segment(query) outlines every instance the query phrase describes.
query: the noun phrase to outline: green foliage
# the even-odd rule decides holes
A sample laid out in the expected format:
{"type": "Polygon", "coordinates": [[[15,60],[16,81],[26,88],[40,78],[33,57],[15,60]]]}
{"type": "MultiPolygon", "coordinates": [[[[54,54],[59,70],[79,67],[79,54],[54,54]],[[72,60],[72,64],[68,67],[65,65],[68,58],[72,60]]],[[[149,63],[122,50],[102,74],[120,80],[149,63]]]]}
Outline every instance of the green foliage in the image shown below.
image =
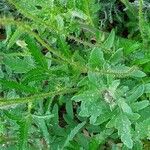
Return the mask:
{"type": "Polygon", "coordinates": [[[115,126],[118,130],[118,135],[119,135],[121,136],[121,140],[130,150],[133,146],[133,142],[131,134],[131,123],[129,119],[128,120],[127,116],[121,114],[121,115],[117,117],[116,121],[115,126]]]}
{"type": "Polygon", "coordinates": [[[67,146],[69,145],[69,141],[73,140],[73,139],[75,136],[79,131],[85,124],[87,122],[83,122],[79,124],[72,130],[71,130],[70,134],[66,137],[68,138],[66,139],[64,144],[62,148],[63,149],[67,146]]]}
{"type": "Polygon", "coordinates": [[[149,24],[149,1],[145,0],[135,1],[124,0],[118,1],[114,0],[110,1],[98,0],[35,0],[3,0],[0,3],[0,33],[0,117],[0,149],[11,150],[15,149],[24,150],[32,150],[36,149],[45,150],[87,150],[108,149],[117,150],[121,149],[125,150],[129,149],[138,150],[149,148],[150,132],[150,78],[149,80],[150,70],[149,64],[150,56],[149,50],[150,45],[149,36],[150,31],[149,24]]]}

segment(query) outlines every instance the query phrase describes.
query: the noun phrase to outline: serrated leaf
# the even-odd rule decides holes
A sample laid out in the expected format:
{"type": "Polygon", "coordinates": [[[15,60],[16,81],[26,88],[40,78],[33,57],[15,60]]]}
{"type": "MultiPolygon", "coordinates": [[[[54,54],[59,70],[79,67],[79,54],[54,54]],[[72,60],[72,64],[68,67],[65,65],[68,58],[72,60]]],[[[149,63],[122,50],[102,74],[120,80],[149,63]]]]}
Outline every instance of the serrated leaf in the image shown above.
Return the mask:
{"type": "Polygon", "coordinates": [[[89,62],[89,66],[92,68],[102,68],[102,67],[105,62],[102,50],[99,48],[94,48],[91,53],[90,55],[89,62]]]}
{"type": "Polygon", "coordinates": [[[36,88],[21,84],[17,82],[13,81],[4,80],[0,80],[0,84],[4,87],[12,90],[13,89],[17,90],[18,91],[30,93],[35,93],[39,91],[36,89],[36,88]]]}
{"type": "Polygon", "coordinates": [[[29,50],[34,59],[38,66],[42,67],[47,69],[48,65],[46,59],[43,55],[41,51],[37,45],[36,41],[32,38],[29,36],[27,36],[25,40],[27,45],[27,47],[29,50]]]}
{"type": "Polygon", "coordinates": [[[71,131],[64,143],[64,144],[61,150],[62,150],[67,146],[68,146],[70,141],[72,141],[75,136],[79,131],[82,127],[83,129],[83,127],[86,123],[87,122],[83,122],[79,124],[72,130],[71,131]]]}
{"type": "Polygon", "coordinates": [[[31,82],[36,81],[36,82],[45,80],[49,78],[49,74],[42,68],[35,68],[31,70],[24,75],[23,75],[22,79],[22,83],[25,84],[27,84],[31,82]]]}
{"type": "Polygon", "coordinates": [[[31,116],[26,116],[28,117],[23,120],[18,122],[19,128],[18,144],[18,146],[19,150],[24,150],[28,149],[28,145],[27,147],[28,141],[28,134],[31,122],[31,116]]]}
{"type": "Polygon", "coordinates": [[[131,76],[141,78],[146,76],[147,75],[143,72],[139,70],[136,70],[132,72],[131,75],[131,76]]]}
{"type": "Polygon", "coordinates": [[[131,132],[131,123],[129,119],[124,114],[120,114],[117,118],[115,122],[115,126],[118,130],[118,135],[121,136],[121,140],[128,148],[132,149],[133,145],[133,142],[131,132]]]}
{"type": "Polygon", "coordinates": [[[141,85],[135,89],[134,88],[134,92],[133,90],[131,95],[127,97],[127,102],[131,102],[130,103],[134,102],[140,97],[143,95],[145,87],[144,89],[144,85],[141,85]]]}
{"type": "Polygon", "coordinates": [[[105,83],[104,85],[103,81],[101,77],[101,74],[100,74],[93,72],[89,71],[88,73],[88,77],[89,81],[97,87],[100,88],[105,87],[105,83]]]}
{"type": "Polygon", "coordinates": [[[120,80],[116,80],[112,81],[112,82],[109,86],[110,91],[114,93],[115,93],[117,89],[120,84],[120,80]]]}
{"type": "Polygon", "coordinates": [[[119,49],[111,56],[110,61],[112,64],[116,64],[120,62],[123,56],[123,51],[121,47],[120,49],[119,49]]]}
{"type": "Polygon", "coordinates": [[[63,36],[59,36],[57,39],[57,43],[60,48],[60,49],[65,56],[67,57],[71,57],[70,54],[70,50],[65,38],[63,36]]]}
{"type": "Polygon", "coordinates": [[[139,44],[141,43],[131,40],[127,39],[129,40],[123,38],[119,38],[119,47],[122,47],[124,49],[124,53],[128,56],[130,53],[134,52],[138,49],[139,49],[141,45],[139,44]]]}
{"type": "Polygon", "coordinates": [[[79,113],[80,116],[85,117],[90,117],[90,124],[95,124],[96,121],[98,116],[101,116],[99,115],[103,114],[103,108],[102,104],[98,101],[92,101],[94,102],[90,101],[86,101],[88,102],[82,102],[81,105],[81,109],[79,113]]]}
{"type": "Polygon", "coordinates": [[[142,65],[148,63],[150,60],[149,58],[143,58],[141,59],[135,60],[135,62],[134,63],[138,65],[142,65]]]}
{"type": "Polygon", "coordinates": [[[109,49],[113,47],[115,38],[115,31],[113,29],[104,43],[104,45],[103,46],[107,49],[109,49]]]}
{"type": "Polygon", "coordinates": [[[81,94],[75,96],[71,99],[77,102],[81,101],[81,109],[79,113],[80,116],[85,117],[90,117],[90,123],[93,124],[96,122],[97,117],[101,115],[102,113],[103,115],[103,111],[104,103],[101,103],[103,102],[99,100],[100,96],[98,90],[90,90],[92,91],[87,91],[81,94]]]}
{"type": "Polygon", "coordinates": [[[142,100],[144,101],[137,102],[132,104],[131,106],[134,111],[136,111],[136,112],[145,108],[148,106],[150,105],[148,104],[150,104],[148,100],[142,100]]]}
{"type": "Polygon", "coordinates": [[[25,57],[22,59],[21,59],[18,57],[9,56],[8,58],[8,56],[4,56],[3,63],[16,73],[25,73],[34,68],[34,62],[30,59],[26,59],[25,57]]]}
{"type": "Polygon", "coordinates": [[[45,119],[34,117],[34,119],[37,125],[41,131],[46,142],[48,147],[50,146],[50,142],[52,141],[52,138],[48,130],[48,127],[47,127],[45,119]]]}
{"type": "Polygon", "coordinates": [[[137,113],[131,113],[133,114],[128,114],[128,118],[133,122],[137,121],[141,116],[137,113]]]}
{"type": "Polygon", "coordinates": [[[6,32],[6,38],[5,43],[7,43],[10,38],[12,34],[12,26],[11,25],[7,25],[5,26],[6,32]]]}
{"type": "Polygon", "coordinates": [[[20,28],[17,28],[9,40],[7,44],[7,49],[10,49],[16,42],[23,33],[20,28]]]}

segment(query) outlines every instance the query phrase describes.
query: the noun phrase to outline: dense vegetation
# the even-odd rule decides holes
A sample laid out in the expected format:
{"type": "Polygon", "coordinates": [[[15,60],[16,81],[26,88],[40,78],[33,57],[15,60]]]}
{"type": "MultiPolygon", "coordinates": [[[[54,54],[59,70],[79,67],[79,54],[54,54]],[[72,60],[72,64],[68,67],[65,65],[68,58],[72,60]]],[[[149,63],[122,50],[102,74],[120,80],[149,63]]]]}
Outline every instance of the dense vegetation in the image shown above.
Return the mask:
{"type": "Polygon", "coordinates": [[[150,25],[150,11],[149,13],[150,4],[149,0],[64,0],[1,0],[0,3],[0,103],[0,150],[85,150],[150,150],[150,25]]]}

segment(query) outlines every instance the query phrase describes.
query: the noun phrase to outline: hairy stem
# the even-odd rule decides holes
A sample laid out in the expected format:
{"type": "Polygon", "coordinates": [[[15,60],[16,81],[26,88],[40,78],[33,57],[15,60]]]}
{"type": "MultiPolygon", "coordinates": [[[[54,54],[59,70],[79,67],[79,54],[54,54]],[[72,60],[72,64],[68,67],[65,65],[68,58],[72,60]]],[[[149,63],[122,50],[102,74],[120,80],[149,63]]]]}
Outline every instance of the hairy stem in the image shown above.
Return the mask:
{"type": "Polygon", "coordinates": [[[10,99],[2,98],[0,100],[0,106],[8,106],[14,104],[20,104],[32,102],[38,100],[43,100],[43,99],[51,96],[60,95],[72,93],[76,92],[78,90],[75,88],[72,88],[68,89],[63,89],[56,91],[45,93],[37,94],[32,96],[21,98],[10,99]]]}

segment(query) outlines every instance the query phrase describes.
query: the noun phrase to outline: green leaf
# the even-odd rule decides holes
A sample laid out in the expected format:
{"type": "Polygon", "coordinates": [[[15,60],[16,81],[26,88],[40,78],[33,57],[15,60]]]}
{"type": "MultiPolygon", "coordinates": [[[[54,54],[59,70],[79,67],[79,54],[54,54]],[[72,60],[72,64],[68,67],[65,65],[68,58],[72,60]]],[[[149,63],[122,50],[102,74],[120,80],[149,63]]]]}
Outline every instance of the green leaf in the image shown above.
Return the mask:
{"type": "Polygon", "coordinates": [[[80,19],[87,20],[88,16],[87,18],[87,15],[80,10],[79,9],[77,10],[77,9],[70,12],[72,16],[72,17],[76,17],[80,19]]]}
{"type": "Polygon", "coordinates": [[[34,81],[39,82],[37,81],[42,81],[48,79],[50,75],[42,68],[35,68],[29,71],[24,75],[22,77],[22,81],[20,81],[24,84],[27,84],[34,81]]]}
{"type": "Polygon", "coordinates": [[[140,140],[136,140],[138,141],[135,141],[134,145],[133,150],[143,150],[143,144],[140,140]]]}
{"type": "Polygon", "coordinates": [[[80,144],[83,148],[84,149],[88,149],[89,145],[89,141],[85,135],[81,133],[78,133],[76,136],[76,140],[78,144],[80,144]]]}
{"type": "Polygon", "coordinates": [[[113,47],[115,38],[115,31],[113,29],[104,43],[104,45],[103,46],[107,49],[111,49],[113,47]]]}
{"type": "Polygon", "coordinates": [[[141,78],[146,76],[147,75],[143,72],[139,70],[136,70],[132,72],[131,75],[131,76],[141,78]]]}
{"type": "Polygon", "coordinates": [[[105,142],[103,141],[106,141],[107,138],[111,136],[109,135],[112,135],[114,131],[113,129],[104,129],[106,130],[102,130],[99,134],[97,134],[94,136],[98,143],[101,145],[105,142]]]}
{"type": "Polygon", "coordinates": [[[115,124],[117,116],[115,115],[116,116],[112,116],[110,121],[106,124],[106,128],[111,128],[115,127],[115,124]]]}
{"type": "Polygon", "coordinates": [[[48,130],[48,127],[47,127],[45,119],[36,117],[33,118],[35,122],[41,131],[45,140],[48,147],[49,147],[51,142],[52,142],[52,138],[48,130]]]}
{"type": "Polygon", "coordinates": [[[88,77],[86,77],[88,76],[84,77],[81,79],[82,80],[78,82],[77,86],[80,87],[88,84],[89,80],[88,82],[88,77]]]}
{"type": "Polygon", "coordinates": [[[103,102],[98,98],[100,98],[100,94],[98,90],[93,90],[89,91],[86,91],[83,93],[75,96],[71,99],[77,102],[81,101],[81,109],[79,113],[80,116],[85,117],[90,117],[90,122],[91,124],[95,124],[97,117],[101,115],[102,113],[103,115],[103,108],[105,108],[106,107],[104,103],[105,102],[103,102]]]}
{"type": "Polygon", "coordinates": [[[142,59],[135,60],[135,62],[134,63],[138,65],[142,65],[150,62],[150,59],[148,58],[140,58],[142,59]]]}
{"type": "Polygon", "coordinates": [[[33,60],[30,58],[25,57],[22,59],[18,57],[8,56],[4,56],[3,61],[4,64],[16,73],[25,73],[34,68],[35,67],[34,64],[33,60]]]}
{"type": "Polygon", "coordinates": [[[133,114],[128,114],[128,118],[133,122],[136,122],[141,116],[137,113],[131,113],[133,114]]]}
{"type": "Polygon", "coordinates": [[[104,85],[103,81],[101,77],[101,74],[100,74],[93,72],[89,71],[88,73],[88,77],[89,81],[93,84],[98,88],[100,88],[105,87],[105,83],[104,85]]]}
{"type": "Polygon", "coordinates": [[[16,42],[23,33],[20,28],[17,28],[9,40],[7,44],[7,49],[10,49],[16,42]]]}
{"type": "Polygon", "coordinates": [[[125,55],[127,55],[127,56],[132,53],[139,49],[140,49],[141,45],[141,43],[131,40],[122,38],[119,38],[119,47],[122,47],[124,51],[125,55]]]}
{"type": "MultiPolygon", "coordinates": [[[[111,120],[116,120],[114,118],[115,115],[117,115],[117,111],[116,110],[113,110],[113,111],[106,111],[105,114],[101,115],[97,119],[96,123],[95,123],[95,125],[99,125],[105,122],[107,122],[107,125],[106,126],[107,128],[111,128],[109,127],[109,123],[110,121],[108,121],[109,120],[111,119],[111,120]],[[108,122],[107,121],[108,121],[108,122]]],[[[113,123],[110,124],[113,126],[113,123]]]]}
{"type": "Polygon", "coordinates": [[[95,124],[96,121],[98,116],[102,115],[103,113],[103,107],[101,103],[102,102],[96,101],[92,101],[94,102],[90,101],[88,102],[82,102],[81,105],[81,111],[79,113],[80,116],[85,117],[90,117],[90,124],[95,124]]]}
{"type": "Polygon", "coordinates": [[[64,19],[63,18],[60,14],[56,16],[57,25],[59,25],[57,27],[59,31],[63,31],[64,27],[64,19]]]}
{"type": "Polygon", "coordinates": [[[121,47],[120,49],[119,49],[111,56],[110,61],[112,64],[116,64],[120,62],[123,56],[123,51],[121,47]]]}
{"type": "Polygon", "coordinates": [[[74,117],[73,110],[72,101],[67,101],[66,104],[66,108],[67,114],[72,120],[74,117]]]}
{"type": "Polygon", "coordinates": [[[53,108],[52,112],[54,115],[54,117],[52,119],[53,124],[56,126],[58,126],[59,122],[58,109],[58,105],[56,103],[53,108]]]}
{"type": "Polygon", "coordinates": [[[133,90],[131,95],[127,97],[127,102],[131,102],[130,103],[137,101],[135,100],[139,100],[137,99],[142,96],[144,92],[145,87],[143,86],[145,85],[140,85],[140,86],[133,90]]]}
{"type": "Polygon", "coordinates": [[[8,89],[12,89],[10,90],[14,89],[18,91],[29,93],[37,93],[38,92],[36,88],[34,87],[29,86],[18,83],[19,82],[4,80],[0,80],[0,84],[4,87],[8,89]]]}
{"type": "Polygon", "coordinates": [[[145,87],[145,91],[143,92],[148,93],[150,93],[150,83],[148,83],[144,85],[145,87]]]}
{"type": "Polygon", "coordinates": [[[145,138],[150,139],[150,116],[149,118],[143,121],[144,122],[137,123],[135,127],[135,130],[136,134],[135,132],[135,138],[138,139],[147,139],[145,138]]]}
{"type": "MultiPolygon", "coordinates": [[[[5,129],[4,125],[4,121],[3,123],[2,119],[0,119],[0,135],[2,135],[3,134],[5,129]]],[[[0,139],[0,141],[1,141],[1,140],[0,139]]]]}
{"type": "Polygon", "coordinates": [[[119,150],[119,146],[118,148],[117,144],[113,144],[112,147],[112,149],[110,150],[119,150]]]}
{"type": "Polygon", "coordinates": [[[89,146],[89,150],[93,150],[91,149],[96,150],[99,148],[99,142],[95,139],[94,138],[90,141],[89,146]]]}
{"type": "Polygon", "coordinates": [[[118,130],[118,135],[121,136],[121,140],[128,148],[132,149],[133,145],[133,142],[131,132],[131,123],[129,119],[128,119],[126,115],[122,114],[120,114],[117,118],[115,122],[115,126],[118,130]]]}
{"type": "Polygon", "coordinates": [[[28,118],[24,118],[26,119],[18,122],[19,128],[18,144],[18,146],[19,150],[27,150],[28,148],[27,143],[28,145],[28,133],[30,128],[31,120],[31,116],[30,115],[26,117],[28,118]]]}
{"type": "Polygon", "coordinates": [[[94,48],[91,53],[90,55],[89,62],[89,66],[92,68],[102,68],[104,63],[105,63],[105,62],[102,50],[99,48],[94,48]]]}
{"type": "Polygon", "coordinates": [[[150,104],[148,100],[144,100],[139,102],[134,103],[131,105],[132,109],[136,112],[145,108],[148,106],[150,105],[148,104],[150,104]]]}
{"type": "Polygon", "coordinates": [[[68,146],[70,141],[72,141],[75,136],[79,131],[82,127],[83,129],[83,127],[86,123],[87,122],[83,122],[79,124],[72,130],[71,131],[64,143],[63,148],[62,146],[62,150],[67,146],[68,146]]]}
{"type": "Polygon", "coordinates": [[[63,36],[59,36],[57,39],[57,43],[60,48],[60,49],[65,56],[67,57],[71,57],[70,54],[70,50],[65,38],[63,36]]]}
{"type": "Polygon", "coordinates": [[[107,74],[105,73],[113,75],[120,78],[126,77],[130,77],[135,70],[138,70],[134,67],[128,67],[124,65],[120,65],[120,64],[116,66],[111,66],[113,67],[109,66],[105,66],[104,74],[107,74]]]}
{"type": "Polygon", "coordinates": [[[119,106],[123,111],[124,112],[128,114],[132,114],[133,113],[131,108],[130,107],[125,101],[125,99],[121,98],[117,101],[119,106]]]}
{"type": "Polygon", "coordinates": [[[25,40],[27,44],[27,48],[28,48],[30,52],[38,66],[42,67],[47,69],[48,65],[46,59],[43,55],[41,51],[37,45],[36,41],[32,38],[29,36],[27,36],[25,40]]]}

